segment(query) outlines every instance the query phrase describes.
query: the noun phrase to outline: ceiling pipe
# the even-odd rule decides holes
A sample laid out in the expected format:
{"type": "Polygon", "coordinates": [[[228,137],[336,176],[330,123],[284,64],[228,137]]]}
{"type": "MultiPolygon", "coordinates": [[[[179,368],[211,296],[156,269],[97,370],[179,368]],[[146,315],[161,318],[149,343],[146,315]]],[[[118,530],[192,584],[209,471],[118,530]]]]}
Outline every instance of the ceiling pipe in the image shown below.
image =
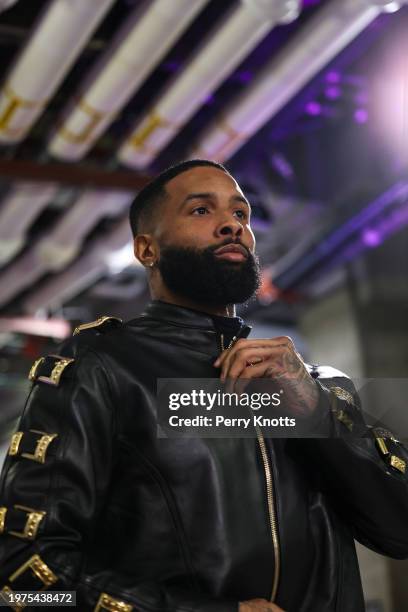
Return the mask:
{"type": "Polygon", "coordinates": [[[48,6],[18,58],[0,92],[0,142],[8,144],[19,142],[23,139],[43,110],[86,44],[90,36],[112,5],[115,0],[54,0],[48,6]]]}
{"type": "Polygon", "coordinates": [[[332,0],[329,4],[323,7],[262,70],[252,84],[243,91],[223,113],[208,126],[191,151],[189,155],[224,161],[228,159],[268,121],[275,115],[325,66],[369,25],[382,12],[392,12],[408,2],[405,0],[338,0],[332,0]]]}
{"type": "Polygon", "coordinates": [[[47,272],[58,272],[70,263],[78,255],[85,237],[101,218],[121,215],[131,202],[133,194],[126,192],[106,192],[90,191],[84,193],[47,234],[44,238],[40,240],[20,257],[9,265],[0,275],[0,284],[2,289],[0,293],[0,307],[14,298],[17,294],[33,284],[47,272]]]}
{"type": "Polygon", "coordinates": [[[2,12],[10,8],[15,4],[16,4],[18,0],[0,0],[0,12],[2,12]]]}
{"type": "Polygon", "coordinates": [[[34,220],[51,201],[58,191],[58,186],[54,184],[21,183],[13,186],[11,190],[5,197],[1,203],[0,212],[0,267],[11,260],[21,249],[25,242],[25,236],[28,229],[34,220]]]}
{"type": "Polygon", "coordinates": [[[154,70],[166,53],[188,27],[192,21],[209,0],[157,0],[145,6],[142,15],[139,7],[135,10],[118,32],[111,46],[86,78],[74,100],[67,107],[64,120],[48,145],[48,152],[59,159],[68,160],[78,160],[86,154],[98,138],[109,126],[147,76],[154,70]]]}
{"type": "MultiPolygon", "coordinates": [[[[55,276],[49,280],[39,289],[25,300],[23,304],[24,311],[28,313],[35,313],[41,310],[55,311],[70,299],[93,284],[105,274],[109,273],[109,260],[112,255],[127,245],[132,240],[129,222],[127,216],[118,222],[110,233],[95,240],[90,246],[86,253],[60,274],[55,276]]],[[[142,265],[135,258],[134,265],[142,265]]]]}
{"type": "Polygon", "coordinates": [[[49,270],[56,271],[61,270],[73,260],[78,254],[85,238],[102,218],[111,217],[119,217],[124,211],[128,209],[134,197],[134,193],[124,192],[88,191],[81,195],[72,207],[61,219],[56,226],[38,245],[36,251],[49,270]]]}
{"type": "Polygon", "coordinates": [[[242,0],[239,4],[232,9],[203,43],[181,73],[166,89],[138,122],[118,152],[118,158],[124,165],[140,169],[146,168],[167,144],[202,105],[208,97],[255,47],[271,28],[282,23],[288,23],[296,19],[300,11],[300,0],[242,0]]]}
{"type": "Polygon", "coordinates": [[[7,334],[16,333],[53,338],[60,340],[67,338],[72,334],[71,325],[66,320],[58,318],[46,319],[42,319],[34,317],[0,317],[0,334],[7,334]]]}

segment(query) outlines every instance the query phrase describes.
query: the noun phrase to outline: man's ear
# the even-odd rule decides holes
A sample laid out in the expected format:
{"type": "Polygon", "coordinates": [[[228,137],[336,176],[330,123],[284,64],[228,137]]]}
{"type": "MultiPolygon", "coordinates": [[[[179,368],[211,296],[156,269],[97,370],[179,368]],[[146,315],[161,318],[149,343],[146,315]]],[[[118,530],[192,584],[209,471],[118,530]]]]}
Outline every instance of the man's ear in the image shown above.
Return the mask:
{"type": "Polygon", "coordinates": [[[134,239],[134,253],[137,260],[145,267],[152,267],[158,260],[159,253],[159,249],[156,241],[151,234],[138,234],[134,239]]]}

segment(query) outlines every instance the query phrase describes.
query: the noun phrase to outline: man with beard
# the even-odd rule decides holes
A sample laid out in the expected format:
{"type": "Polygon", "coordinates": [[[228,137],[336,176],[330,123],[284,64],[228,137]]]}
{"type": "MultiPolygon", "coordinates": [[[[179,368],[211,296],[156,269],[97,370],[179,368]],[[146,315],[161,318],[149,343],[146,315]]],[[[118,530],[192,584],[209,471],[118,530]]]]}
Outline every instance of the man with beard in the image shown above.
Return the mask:
{"type": "Polygon", "coordinates": [[[305,365],[288,337],[248,340],[249,328],[235,313],[235,304],[248,301],[259,286],[259,270],[250,223],[250,206],[235,180],[222,166],[206,160],[190,160],[165,171],[137,195],[130,212],[136,256],[148,271],[152,301],[143,314],[125,324],[108,317],[80,327],[72,340],[55,355],[37,360],[31,370],[32,390],[17,432],[13,436],[4,470],[0,506],[0,573],[5,597],[21,591],[37,591],[42,597],[66,589],[76,592],[76,605],[82,612],[107,610],[119,612],[227,612],[232,611],[363,612],[364,606],[353,537],[381,553],[400,558],[408,556],[408,489],[405,469],[408,451],[392,437],[365,428],[350,381],[336,370],[305,365]],[[278,380],[280,388],[291,397],[290,411],[307,421],[318,436],[314,439],[266,439],[259,427],[252,438],[164,438],[157,435],[156,381],[160,378],[217,378],[234,383],[256,379],[278,380]],[[365,433],[359,438],[352,435],[353,428],[365,433]]]}

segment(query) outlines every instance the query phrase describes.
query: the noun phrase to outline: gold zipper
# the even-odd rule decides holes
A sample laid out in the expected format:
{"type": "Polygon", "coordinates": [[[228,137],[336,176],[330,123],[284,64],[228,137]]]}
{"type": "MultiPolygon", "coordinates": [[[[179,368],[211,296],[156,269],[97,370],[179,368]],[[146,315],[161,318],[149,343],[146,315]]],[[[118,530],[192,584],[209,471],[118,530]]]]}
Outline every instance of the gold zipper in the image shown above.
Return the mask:
{"type": "Polygon", "coordinates": [[[274,501],[272,472],[268,457],[264,438],[261,430],[259,426],[256,426],[257,437],[262,457],[264,467],[266,486],[268,510],[271,533],[274,553],[275,568],[272,586],[270,601],[273,602],[276,596],[280,573],[280,550],[277,525],[277,521],[274,501]]]}
{"type": "MultiPolygon", "coordinates": [[[[231,340],[227,347],[226,347],[228,351],[234,345],[238,338],[237,336],[234,336],[231,340]]],[[[224,338],[224,334],[222,333],[220,335],[220,339],[221,351],[222,353],[225,349],[224,338]]]]}
{"type": "MultiPolygon", "coordinates": [[[[277,521],[275,508],[273,488],[273,481],[272,472],[268,457],[264,437],[259,425],[255,426],[263,463],[265,475],[268,511],[274,554],[274,574],[270,599],[271,603],[275,601],[280,575],[280,549],[277,525],[277,521]]],[[[224,334],[220,334],[221,351],[225,351],[224,338],[224,334]]],[[[226,349],[230,349],[234,345],[238,338],[234,336],[226,349]]]]}

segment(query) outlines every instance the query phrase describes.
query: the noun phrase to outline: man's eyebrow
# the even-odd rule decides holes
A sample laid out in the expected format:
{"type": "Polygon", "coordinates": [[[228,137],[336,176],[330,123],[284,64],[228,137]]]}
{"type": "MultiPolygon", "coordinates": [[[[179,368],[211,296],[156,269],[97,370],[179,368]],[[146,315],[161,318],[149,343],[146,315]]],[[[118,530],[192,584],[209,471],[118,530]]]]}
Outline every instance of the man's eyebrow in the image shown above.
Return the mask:
{"type": "Polygon", "coordinates": [[[182,202],[180,206],[180,209],[191,200],[200,199],[211,199],[216,197],[216,194],[212,192],[200,192],[196,193],[191,193],[186,196],[182,202]]]}
{"type": "Polygon", "coordinates": [[[233,201],[240,202],[246,204],[250,209],[251,207],[249,201],[244,197],[246,196],[241,195],[237,194],[239,195],[235,195],[230,198],[233,201]]]}
{"type": "MultiPolygon", "coordinates": [[[[186,196],[180,206],[181,210],[186,204],[192,200],[199,199],[216,199],[217,195],[215,192],[199,192],[195,193],[191,193],[186,196]]],[[[238,195],[231,196],[230,201],[243,203],[251,208],[249,203],[247,199],[242,195],[236,194],[238,195]]]]}

